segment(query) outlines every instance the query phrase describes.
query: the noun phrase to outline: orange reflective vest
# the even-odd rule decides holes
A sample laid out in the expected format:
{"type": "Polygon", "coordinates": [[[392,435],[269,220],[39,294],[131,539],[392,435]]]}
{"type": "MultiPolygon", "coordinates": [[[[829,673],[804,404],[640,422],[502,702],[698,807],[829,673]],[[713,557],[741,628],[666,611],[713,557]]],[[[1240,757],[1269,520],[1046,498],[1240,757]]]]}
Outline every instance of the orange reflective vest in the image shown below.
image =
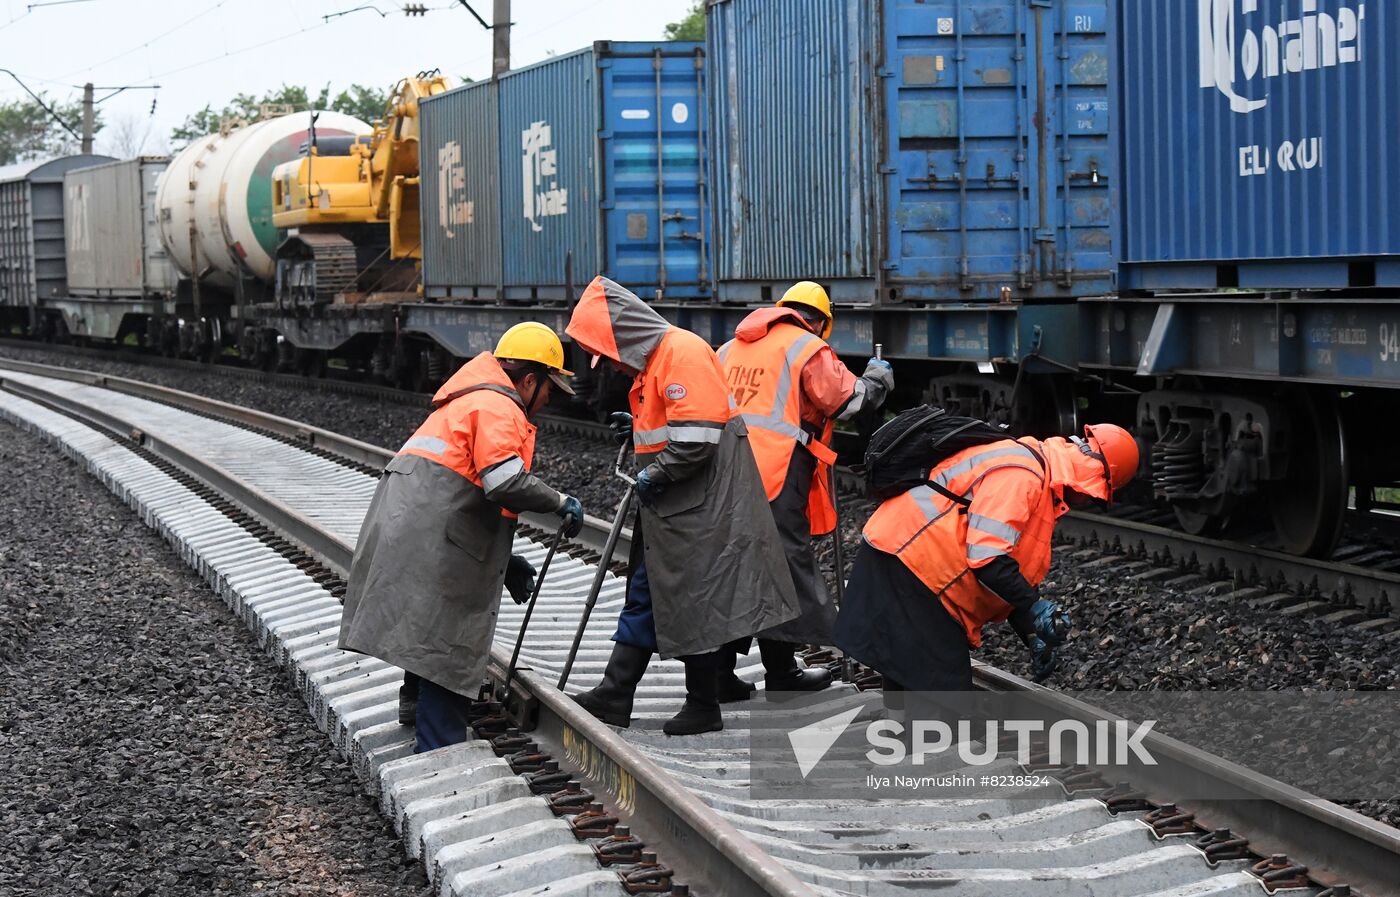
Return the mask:
{"type": "Polygon", "coordinates": [[[629,394],[629,403],[633,417],[633,435],[634,449],[641,462],[666,448],[670,442],[718,444],[726,424],[733,413],[730,399],[717,358],[708,344],[694,333],[673,326],[668,328],[656,348],[646,359],[645,367],[635,380],[629,394]]]}
{"type": "MultiPolygon", "coordinates": [[[[484,351],[459,369],[438,391],[432,399],[436,408],[400,449],[399,455],[418,455],[453,470],[483,491],[491,491],[496,484],[507,482],[521,471],[531,468],[537,428],[528,422],[511,381],[492,354],[484,351]]],[[[501,506],[502,517],[515,518],[516,514],[501,506]]]]}
{"type": "Polygon", "coordinates": [[[863,535],[872,547],[897,557],[936,595],[950,614],[962,624],[973,648],[980,644],[983,625],[1006,619],[1012,608],[1003,599],[983,588],[971,572],[1001,556],[1011,556],[1030,585],[1039,585],[1049,570],[1054,526],[1064,507],[1053,490],[1052,478],[1035,440],[1008,440],[970,448],[945,460],[930,473],[930,485],[916,487],[880,505],[867,523],[863,535]],[[962,499],[957,502],[939,489],[962,499]]]}
{"type": "Polygon", "coordinates": [[[803,426],[801,410],[803,368],[826,344],[820,337],[792,323],[775,323],[761,340],[732,340],[719,350],[731,395],[748,428],[751,443],[769,502],[774,501],[782,490],[796,446],[801,445],[818,459],[808,498],[807,514],[813,536],[827,534],[836,526],[836,513],[830,494],[829,470],[836,460],[836,453],[829,447],[833,425],[828,418],[818,434],[803,426]]]}

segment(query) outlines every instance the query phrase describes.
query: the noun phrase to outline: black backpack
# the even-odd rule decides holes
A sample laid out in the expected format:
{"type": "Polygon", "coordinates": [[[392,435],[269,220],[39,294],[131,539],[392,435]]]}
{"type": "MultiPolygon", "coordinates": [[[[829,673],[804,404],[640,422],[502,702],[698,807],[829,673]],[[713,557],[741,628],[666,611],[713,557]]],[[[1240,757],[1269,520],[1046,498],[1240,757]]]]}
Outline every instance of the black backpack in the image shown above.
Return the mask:
{"type": "MultiPolygon", "coordinates": [[[[1011,439],[1010,432],[979,419],[948,414],[944,409],[924,405],[904,411],[883,425],[872,436],[864,456],[864,474],[868,492],[875,500],[886,501],[918,485],[927,485],[930,472],[946,459],[970,447],[1011,439]]],[[[955,500],[963,500],[940,489],[946,495],[955,500]]]]}

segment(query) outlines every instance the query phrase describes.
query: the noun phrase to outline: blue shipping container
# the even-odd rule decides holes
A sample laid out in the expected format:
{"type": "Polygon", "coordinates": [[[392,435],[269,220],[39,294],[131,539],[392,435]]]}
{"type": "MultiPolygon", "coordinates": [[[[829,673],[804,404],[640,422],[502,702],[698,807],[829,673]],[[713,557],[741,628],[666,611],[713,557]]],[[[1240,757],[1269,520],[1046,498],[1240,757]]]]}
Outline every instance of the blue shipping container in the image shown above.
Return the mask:
{"type": "Polygon", "coordinates": [[[934,301],[997,299],[1005,287],[1018,300],[1065,298],[1111,290],[1113,265],[1109,193],[1114,158],[1109,147],[1107,13],[1104,0],[884,0],[886,132],[886,297],[934,301]]]}
{"type": "Polygon", "coordinates": [[[567,272],[576,288],[601,272],[646,297],[688,298],[708,295],[708,237],[702,140],[704,84],[704,49],[695,42],[600,42],[593,47],[508,73],[499,79],[499,132],[501,236],[504,297],[513,299],[564,298],[567,272]]]}
{"type": "Polygon", "coordinates": [[[875,68],[877,45],[877,5],[857,0],[717,0],[708,7],[707,43],[712,89],[711,149],[717,238],[716,275],[721,299],[739,302],[769,301],[795,280],[821,280],[838,300],[869,301],[874,288],[880,215],[876,168],[880,146],[878,123],[879,88],[875,68]]]}
{"type": "Polygon", "coordinates": [[[1145,0],[1121,4],[1114,27],[1118,39],[1116,113],[1124,178],[1119,197],[1122,289],[1304,288],[1400,285],[1400,133],[1400,60],[1393,51],[1399,22],[1394,4],[1353,0],[1145,0]]]}
{"type": "Polygon", "coordinates": [[[472,298],[497,296],[501,283],[500,176],[497,103],[499,86],[493,80],[466,85],[420,101],[420,223],[422,238],[424,293],[432,298],[472,298]]]}

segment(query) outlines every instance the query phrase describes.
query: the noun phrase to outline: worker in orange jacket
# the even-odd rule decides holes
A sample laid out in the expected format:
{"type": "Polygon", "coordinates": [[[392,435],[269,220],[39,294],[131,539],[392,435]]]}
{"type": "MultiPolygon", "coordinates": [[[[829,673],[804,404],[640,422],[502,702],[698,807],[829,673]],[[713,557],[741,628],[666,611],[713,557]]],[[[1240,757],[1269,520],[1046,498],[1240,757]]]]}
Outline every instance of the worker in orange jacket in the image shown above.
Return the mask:
{"type": "MultiPolygon", "coordinates": [[[[832,305],[826,291],[816,282],[802,281],[789,288],[775,307],[759,309],[749,314],[736,329],[735,338],[718,350],[730,391],[745,422],[802,609],[800,618],[760,634],[758,640],[768,691],[813,691],[829,686],[832,677],[826,669],[800,669],[794,655],[799,644],[829,645],[836,612],[813,550],[813,537],[829,534],[837,524],[829,471],[837,458],[830,446],[834,420],[846,420],[881,406],[895,385],[890,363],[871,357],[859,379],[841,362],[826,341],[833,329],[832,305]]],[[[746,700],[755,688],[734,674],[735,653],[729,652],[720,675],[720,701],[746,700]]],[[[748,653],[750,639],[733,644],[736,653],[748,653]]]]}
{"type": "Polygon", "coordinates": [[[492,353],[484,352],[462,366],[433,396],[433,411],[385,468],[358,537],[344,604],[338,647],[374,656],[406,670],[399,719],[416,726],[416,752],[465,741],[469,700],[477,693],[486,670],[503,586],[518,604],[528,599],[536,571],[511,549],[518,512],[554,512],[564,520],[568,536],[578,535],[584,521],[580,501],[557,491],[531,473],[536,431],[528,419],[547,404],[553,388],[572,394],[560,338],[542,323],[526,322],[507,330],[492,353]]]}
{"type": "Polygon", "coordinates": [[[630,414],[618,411],[612,420],[621,442],[632,444],[637,462],[636,493],[639,502],[625,604],[613,640],[615,645],[599,686],[574,697],[580,705],[605,722],[624,727],[630,723],[634,692],[654,652],[685,662],[686,701],[679,713],[662,727],[668,735],[698,734],[723,728],[717,693],[717,669],[726,643],[795,618],[797,601],[775,524],[766,504],[743,418],[735,414],[719,360],[700,336],[672,325],[634,294],[607,278],[597,276],[581,296],[566,331],[580,348],[634,379],[629,395],[630,414]]]}
{"type": "Polygon", "coordinates": [[[1055,602],[1041,597],[1037,588],[1050,568],[1052,536],[1057,520],[1068,509],[1067,502],[1108,501],[1136,475],[1140,454],[1134,438],[1120,426],[1100,424],[1085,427],[1084,437],[1007,440],[967,448],[932,468],[927,482],[882,503],[867,522],[835,629],[835,645],[884,676],[886,692],[971,690],[970,648],[979,647],[985,624],[1008,620],[1031,652],[1033,677],[1044,680],[1058,665],[1057,649],[1068,638],[1069,619],[1055,602]]]}

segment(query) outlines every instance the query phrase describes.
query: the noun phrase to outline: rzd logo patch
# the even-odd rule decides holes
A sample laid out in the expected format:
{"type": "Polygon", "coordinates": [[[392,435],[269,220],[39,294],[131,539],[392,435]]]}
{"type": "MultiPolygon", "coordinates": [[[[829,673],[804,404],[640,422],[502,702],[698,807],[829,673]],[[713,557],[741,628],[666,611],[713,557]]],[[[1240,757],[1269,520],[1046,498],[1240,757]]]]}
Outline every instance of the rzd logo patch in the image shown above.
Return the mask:
{"type": "Polygon", "coordinates": [[[665,394],[668,399],[673,401],[677,401],[683,398],[687,395],[687,391],[683,385],[676,383],[668,385],[665,389],[665,394]]]}

